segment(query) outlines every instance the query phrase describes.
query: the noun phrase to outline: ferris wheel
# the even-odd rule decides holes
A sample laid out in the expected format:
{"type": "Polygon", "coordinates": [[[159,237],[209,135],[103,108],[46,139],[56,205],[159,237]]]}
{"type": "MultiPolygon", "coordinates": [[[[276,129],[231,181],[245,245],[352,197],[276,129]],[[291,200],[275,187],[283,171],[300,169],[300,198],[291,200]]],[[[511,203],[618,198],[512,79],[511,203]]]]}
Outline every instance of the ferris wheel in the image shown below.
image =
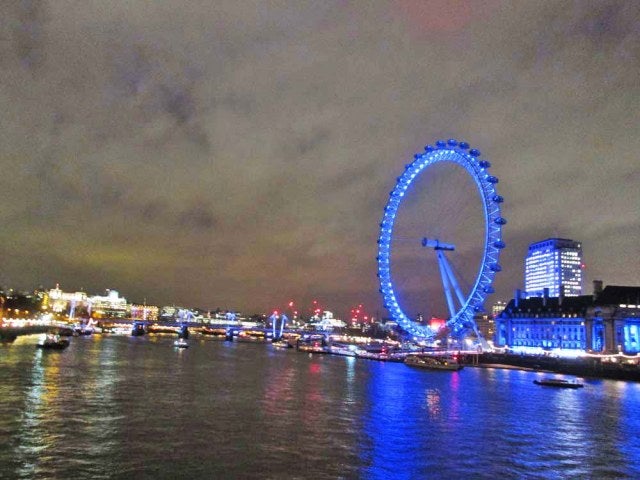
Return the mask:
{"type": "MultiPolygon", "coordinates": [[[[504,200],[496,191],[498,178],[489,173],[490,162],[481,158],[481,151],[470,148],[468,143],[450,139],[436,141],[435,146],[427,145],[422,153],[414,155],[414,161],[406,166],[390,195],[382,217],[378,242],[378,274],[384,305],[398,325],[413,336],[425,339],[433,339],[438,331],[409,317],[401,305],[393,280],[394,267],[392,248],[395,232],[396,216],[409,188],[422,173],[438,164],[452,164],[462,168],[475,185],[479,194],[484,231],[475,232],[479,253],[479,265],[472,271],[476,273],[466,289],[462,287],[448,256],[455,257],[458,247],[447,238],[438,238],[428,234],[433,229],[433,225],[424,225],[424,236],[410,238],[411,242],[419,243],[424,249],[432,250],[440,276],[442,289],[446,302],[447,314],[446,325],[454,336],[461,336],[471,329],[480,337],[473,316],[483,311],[485,298],[494,291],[492,284],[495,274],[501,270],[499,259],[500,252],[505,246],[501,233],[502,227],[508,222],[501,216],[500,207],[504,200]]],[[[447,218],[441,218],[437,221],[446,222],[447,218]]]]}

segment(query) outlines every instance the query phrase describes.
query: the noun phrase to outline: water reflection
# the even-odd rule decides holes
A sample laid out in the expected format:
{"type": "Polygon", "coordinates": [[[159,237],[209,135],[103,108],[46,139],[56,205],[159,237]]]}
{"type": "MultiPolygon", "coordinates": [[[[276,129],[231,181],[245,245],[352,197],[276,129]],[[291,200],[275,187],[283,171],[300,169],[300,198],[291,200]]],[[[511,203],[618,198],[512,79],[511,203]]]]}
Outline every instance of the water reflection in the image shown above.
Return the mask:
{"type": "Polygon", "coordinates": [[[43,364],[43,350],[35,348],[31,368],[30,385],[26,390],[24,406],[17,433],[18,444],[14,454],[19,464],[18,477],[34,477],[38,470],[39,458],[46,455],[47,444],[45,440],[45,432],[41,426],[42,418],[42,405],[46,400],[44,393],[46,389],[45,382],[45,368],[43,364]]]}
{"type": "Polygon", "coordinates": [[[143,339],[104,337],[74,339],[67,350],[61,353],[37,351],[33,343],[3,348],[0,369],[0,477],[14,478],[314,478],[640,478],[640,444],[636,439],[640,424],[640,384],[587,380],[585,388],[577,391],[543,388],[533,384],[536,374],[528,372],[466,368],[460,372],[427,372],[400,364],[373,362],[347,357],[309,356],[292,352],[274,352],[262,345],[196,342],[183,354],[176,354],[171,338],[143,339]]]}
{"type": "Polygon", "coordinates": [[[430,419],[435,420],[440,418],[441,413],[440,398],[440,394],[439,390],[435,389],[427,389],[426,394],[426,407],[429,414],[430,419]]]}
{"type": "Polygon", "coordinates": [[[355,357],[347,356],[343,358],[344,360],[346,368],[345,369],[346,391],[344,401],[342,405],[344,406],[353,404],[357,400],[356,393],[356,363],[357,361],[355,357]]]}
{"type": "Polygon", "coordinates": [[[421,394],[421,382],[416,376],[421,373],[397,364],[372,363],[366,398],[368,409],[364,414],[364,441],[359,447],[365,468],[364,475],[368,478],[411,478],[414,463],[421,450],[426,452],[426,445],[421,444],[422,439],[416,438],[413,434],[424,423],[416,400],[425,396],[421,394]],[[401,471],[397,466],[403,466],[401,471]]]}

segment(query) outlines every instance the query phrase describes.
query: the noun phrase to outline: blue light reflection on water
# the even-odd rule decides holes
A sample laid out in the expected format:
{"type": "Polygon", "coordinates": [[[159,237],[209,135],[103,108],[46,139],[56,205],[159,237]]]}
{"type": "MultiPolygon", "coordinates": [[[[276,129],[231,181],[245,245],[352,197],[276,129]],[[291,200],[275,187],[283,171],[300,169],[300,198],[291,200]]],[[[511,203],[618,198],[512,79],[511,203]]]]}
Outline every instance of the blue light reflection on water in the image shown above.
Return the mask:
{"type": "Polygon", "coordinates": [[[0,435],[0,478],[172,478],[402,478],[639,478],[640,442],[636,440],[640,422],[640,384],[590,380],[582,390],[562,390],[539,387],[531,382],[541,374],[517,371],[466,368],[456,373],[422,371],[402,365],[350,358],[275,351],[270,346],[238,344],[192,339],[188,351],[173,350],[171,337],[99,337],[74,339],[70,348],[60,353],[38,351],[25,339],[0,350],[0,435]]]}
{"type": "Polygon", "coordinates": [[[471,475],[476,478],[640,478],[640,443],[636,439],[640,425],[640,384],[606,381],[590,381],[584,390],[571,390],[542,388],[532,383],[538,374],[519,371],[469,368],[457,373],[407,371],[404,365],[383,364],[376,367],[367,391],[370,408],[366,415],[365,430],[367,435],[360,447],[365,465],[364,474],[365,478],[457,478],[471,475]]]}

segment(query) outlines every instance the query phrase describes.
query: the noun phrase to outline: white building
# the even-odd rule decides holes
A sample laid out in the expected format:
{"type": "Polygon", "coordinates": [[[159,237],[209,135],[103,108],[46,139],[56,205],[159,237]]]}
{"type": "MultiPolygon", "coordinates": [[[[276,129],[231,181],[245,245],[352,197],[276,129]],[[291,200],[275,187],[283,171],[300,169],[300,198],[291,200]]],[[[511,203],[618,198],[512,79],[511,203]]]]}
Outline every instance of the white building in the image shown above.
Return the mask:
{"type": "Polygon", "coordinates": [[[539,242],[532,243],[529,247],[527,256],[525,260],[525,283],[526,297],[544,296],[545,289],[548,289],[547,296],[551,297],[570,296],[581,296],[583,289],[583,255],[581,243],[569,239],[555,238],[550,238],[539,242]]]}
{"type": "Polygon", "coordinates": [[[48,298],[51,310],[58,313],[66,311],[70,305],[77,306],[83,305],[87,303],[87,296],[85,292],[65,292],[60,289],[57,283],[55,288],[48,291],[48,298]]]}
{"type": "Polygon", "coordinates": [[[315,317],[313,318],[311,323],[316,329],[321,330],[331,330],[334,328],[342,328],[346,327],[346,323],[344,321],[334,318],[333,313],[329,311],[324,311],[321,318],[315,317]]]}
{"type": "Polygon", "coordinates": [[[127,303],[126,298],[120,297],[118,291],[114,290],[107,290],[105,296],[92,296],[89,300],[91,307],[91,316],[95,318],[125,318],[127,315],[127,303]]]}

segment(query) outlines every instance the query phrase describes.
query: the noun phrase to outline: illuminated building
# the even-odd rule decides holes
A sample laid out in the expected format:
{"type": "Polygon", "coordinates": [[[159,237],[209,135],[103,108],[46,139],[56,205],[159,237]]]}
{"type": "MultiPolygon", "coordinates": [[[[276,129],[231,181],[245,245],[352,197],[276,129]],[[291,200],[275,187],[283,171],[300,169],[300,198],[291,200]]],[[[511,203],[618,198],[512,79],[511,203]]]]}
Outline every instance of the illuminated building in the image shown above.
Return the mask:
{"type": "Polygon", "coordinates": [[[75,306],[86,305],[88,301],[87,293],[83,292],[65,292],[60,289],[58,283],[54,289],[50,289],[47,295],[48,298],[45,304],[54,312],[58,313],[66,311],[71,305],[75,306]]]}
{"type": "Polygon", "coordinates": [[[573,351],[577,353],[587,351],[607,353],[640,353],[640,287],[608,286],[602,291],[600,282],[594,282],[595,287],[594,294],[569,297],[562,296],[554,297],[549,296],[520,298],[519,291],[495,321],[495,345],[533,353],[544,351],[573,351]]]}
{"type": "Polygon", "coordinates": [[[492,307],[492,317],[494,318],[498,316],[505,309],[507,305],[504,301],[497,301],[492,307]]]}
{"type": "Polygon", "coordinates": [[[580,243],[569,239],[555,238],[550,238],[530,245],[525,262],[525,288],[527,297],[542,296],[547,288],[549,297],[559,297],[561,293],[565,296],[577,296],[582,295],[583,269],[582,247],[580,243]]]}
{"type": "Polygon", "coordinates": [[[586,321],[586,334],[593,351],[635,353],[640,353],[640,287],[622,286],[608,286],[602,290],[602,283],[594,280],[594,302],[588,313],[586,321]]]}
{"type": "Polygon", "coordinates": [[[137,320],[158,321],[159,308],[156,306],[148,305],[144,305],[131,304],[129,307],[129,317],[132,319],[137,320]]]}
{"type": "Polygon", "coordinates": [[[96,296],[90,297],[89,301],[91,305],[91,316],[94,318],[127,318],[127,303],[125,297],[120,297],[118,292],[115,290],[107,290],[107,296],[96,296]]]}
{"type": "Polygon", "coordinates": [[[494,316],[486,314],[476,314],[474,317],[474,321],[480,334],[486,339],[492,339],[495,333],[495,327],[494,316]]]}
{"type": "Polygon", "coordinates": [[[312,317],[312,321],[310,323],[315,329],[320,330],[331,330],[334,328],[342,328],[346,327],[346,323],[339,319],[334,318],[333,313],[329,311],[324,311],[321,318],[316,317],[312,317]]]}

